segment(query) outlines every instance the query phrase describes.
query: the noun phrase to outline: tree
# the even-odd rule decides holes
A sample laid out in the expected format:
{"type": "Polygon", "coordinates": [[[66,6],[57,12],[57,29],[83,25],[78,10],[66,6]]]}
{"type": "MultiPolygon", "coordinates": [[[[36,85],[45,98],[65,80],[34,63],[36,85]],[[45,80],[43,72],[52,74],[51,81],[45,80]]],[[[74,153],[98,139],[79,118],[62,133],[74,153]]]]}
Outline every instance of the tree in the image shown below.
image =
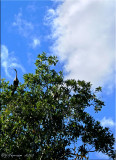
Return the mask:
{"type": "Polygon", "coordinates": [[[2,154],[1,158],[5,155],[10,157],[14,155],[15,159],[23,159],[54,160],[66,160],[71,156],[73,160],[74,155],[83,157],[87,157],[88,153],[93,151],[102,152],[106,154],[110,157],[114,159],[115,156],[113,147],[114,143],[114,139],[113,135],[109,129],[101,126],[100,122],[96,121],[90,114],[85,111],[87,107],[94,107],[95,112],[99,112],[104,105],[104,102],[97,97],[97,93],[101,91],[101,87],[99,87],[94,91],[91,90],[91,83],[79,80],[77,81],[73,79],[69,80],[64,80],[62,71],[58,72],[54,69],[58,61],[56,56],[48,56],[44,53],[39,55],[38,56],[35,65],[36,65],[35,74],[30,73],[28,74],[24,74],[24,84],[19,83],[19,86],[12,96],[12,86],[2,78],[0,86],[1,88],[1,96],[0,100],[1,104],[0,123],[0,154],[2,154]],[[77,147],[75,147],[73,151],[71,146],[72,142],[78,142],[79,137],[82,140],[83,144],[77,147]],[[87,150],[87,144],[91,145],[95,150],[87,150]]]}

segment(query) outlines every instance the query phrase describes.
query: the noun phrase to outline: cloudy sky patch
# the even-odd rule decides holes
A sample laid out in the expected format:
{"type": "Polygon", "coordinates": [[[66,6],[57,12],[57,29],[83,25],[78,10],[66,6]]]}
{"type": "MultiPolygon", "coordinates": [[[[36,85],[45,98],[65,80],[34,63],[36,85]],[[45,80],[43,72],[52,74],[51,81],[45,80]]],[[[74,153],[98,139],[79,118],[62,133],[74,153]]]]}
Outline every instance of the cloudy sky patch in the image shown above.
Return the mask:
{"type": "Polygon", "coordinates": [[[11,69],[15,68],[13,67],[20,68],[24,74],[25,72],[25,71],[24,67],[20,64],[18,62],[16,58],[12,56],[11,57],[11,53],[9,53],[8,49],[5,45],[1,45],[1,64],[4,69],[6,76],[9,76],[7,77],[12,78],[9,70],[9,69],[13,68],[11,69]]]}
{"type": "Polygon", "coordinates": [[[101,121],[101,125],[105,127],[115,127],[116,125],[114,121],[113,122],[112,118],[108,118],[104,117],[101,121]]]}
{"type": "Polygon", "coordinates": [[[109,1],[95,0],[92,1],[88,0],[74,1],[76,0],[64,0],[61,4],[56,10],[50,9],[48,12],[48,21],[50,22],[52,29],[52,38],[55,40],[53,46],[51,47],[53,52],[65,63],[64,68],[67,73],[66,78],[74,78],[83,80],[90,81],[96,86],[99,85],[103,85],[110,84],[114,79],[114,65],[115,65],[114,61],[115,57],[114,52],[114,5],[113,0],[109,1]],[[51,21],[49,20],[51,16],[51,21]]]}

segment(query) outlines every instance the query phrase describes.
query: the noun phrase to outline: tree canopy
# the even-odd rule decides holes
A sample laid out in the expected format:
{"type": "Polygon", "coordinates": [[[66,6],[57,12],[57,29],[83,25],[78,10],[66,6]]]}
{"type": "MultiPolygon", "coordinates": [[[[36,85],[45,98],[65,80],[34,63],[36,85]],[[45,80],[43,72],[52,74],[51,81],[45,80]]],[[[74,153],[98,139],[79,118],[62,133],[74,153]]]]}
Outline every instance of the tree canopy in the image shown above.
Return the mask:
{"type": "Polygon", "coordinates": [[[55,160],[67,160],[72,157],[76,157],[79,159],[83,157],[87,159],[88,153],[93,151],[100,152],[104,153],[113,159],[115,158],[114,149],[114,142],[115,140],[109,128],[103,128],[100,123],[101,122],[95,120],[90,114],[86,112],[86,108],[90,107],[94,107],[95,112],[100,111],[104,105],[104,102],[98,98],[97,93],[101,91],[101,87],[96,88],[93,92],[91,88],[92,84],[89,82],[71,79],[69,80],[64,80],[63,72],[57,72],[55,68],[58,61],[56,56],[48,56],[44,53],[39,54],[35,63],[36,66],[35,73],[24,74],[24,83],[19,83],[19,84],[15,92],[12,94],[13,89],[13,85],[10,84],[3,79],[2,78],[0,85],[1,89],[0,104],[1,102],[0,123],[0,149],[1,159],[4,158],[3,156],[11,157],[17,159],[22,159],[55,160]],[[71,143],[77,142],[78,146],[72,147],[71,143]],[[93,149],[88,149],[87,145],[91,146],[93,149]],[[83,143],[78,143],[78,139],[80,139],[83,143]]]}

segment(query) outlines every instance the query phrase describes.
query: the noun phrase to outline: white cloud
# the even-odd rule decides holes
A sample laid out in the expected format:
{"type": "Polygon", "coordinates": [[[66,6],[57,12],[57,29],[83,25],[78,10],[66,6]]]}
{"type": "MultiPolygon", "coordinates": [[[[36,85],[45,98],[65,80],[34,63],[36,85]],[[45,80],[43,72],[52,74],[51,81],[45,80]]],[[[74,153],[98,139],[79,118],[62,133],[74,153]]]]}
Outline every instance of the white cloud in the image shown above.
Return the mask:
{"type": "Polygon", "coordinates": [[[40,40],[37,38],[33,38],[32,47],[35,48],[40,45],[40,40]]]}
{"type": "Polygon", "coordinates": [[[8,57],[8,49],[3,45],[2,44],[1,49],[2,50],[1,55],[2,61],[5,61],[8,57]]]}
{"type": "Polygon", "coordinates": [[[101,121],[101,125],[104,127],[112,127],[116,126],[115,122],[110,118],[107,119],[105,116],[101,121]]]}
{"type": "Polygon", "coordinates": [[[115,57],[114,52],[114,5],[113,0],[77,0],[79,1],[71,0],[64,0],[57,8],[56,10],[50,9],[47,16],[46,20],[51,23],[52,31],[52,38],[54,38],[54,44],[51,48],[54,54],[56,54],[64,63],[65,61],[64,68],[67,72],[67,76],[64,78],[72,78],[90,81],[95,85],[93,86],[109,84],[113,82],[114,74],[114,61],[115,57]]]}
{"type": "Polygon", "coordinates": [[[11,53],[9,53],[8,49],[5,45],[1,45],[1,64],[4,69],[6,75],[11,78],[11,76],[9,72],[9,68],[12,67],[16,67],[21,69],[24,74],[25,70],[23,66],[16,61],[18,60],[14,57],[11,57],[11,53]]]}

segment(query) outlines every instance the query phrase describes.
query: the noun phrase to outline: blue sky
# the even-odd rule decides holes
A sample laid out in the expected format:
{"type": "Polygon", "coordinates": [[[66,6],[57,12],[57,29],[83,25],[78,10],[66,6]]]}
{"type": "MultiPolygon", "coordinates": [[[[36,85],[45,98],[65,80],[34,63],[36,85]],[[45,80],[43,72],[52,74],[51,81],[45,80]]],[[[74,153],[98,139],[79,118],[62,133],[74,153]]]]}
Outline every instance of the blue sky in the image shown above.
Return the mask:
{"type": "MultiPolygon", "coordinates": [[[[23,74],[32,72],[33,74],[35,67],[34,63],[38,54],[43,52],[43,51],[49,54],[57,55],[59,59],[59,63],[57,67],[58,70],[64,70],[65,79],[72,78],[89,81],[93,84],[93,89],[100,85],[103,87],[103,92],[99,95],[104,101],[106,105],[103,108],[101,112],[95,114],[93,110],[89,109],[89,112],[93,115],[95,119],[101,121],[101,124],[110,128],[114,134],[116,125],[115,118],[115,57],[114,50],[115,52],[114,41],[114,0],[60,0],[62,1],[54,0],[18,1],[2,0],[1,5],[1,72],[1,76],[12,83],[15,76],[14,68],[18,69],[18,77],[21,83],[23,80],[23,74]]],[[[90,157],[94,159],[107,159],[107,156],[100,153],[91,153],[90,157]]]]}

